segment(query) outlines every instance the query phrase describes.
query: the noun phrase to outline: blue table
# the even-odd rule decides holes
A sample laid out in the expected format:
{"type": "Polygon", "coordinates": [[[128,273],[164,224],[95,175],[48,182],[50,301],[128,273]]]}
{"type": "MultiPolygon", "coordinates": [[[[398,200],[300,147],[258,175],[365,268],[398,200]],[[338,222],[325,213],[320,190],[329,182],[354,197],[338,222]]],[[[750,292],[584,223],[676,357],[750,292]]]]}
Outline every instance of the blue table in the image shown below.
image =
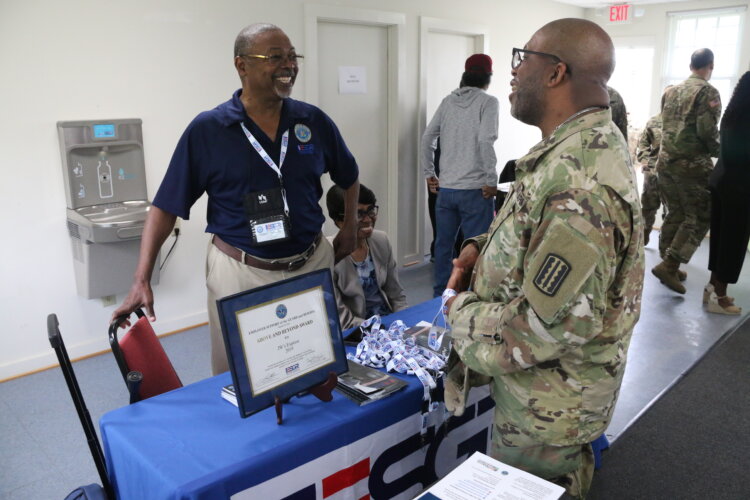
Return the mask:
{"type": "MultiPolygon", "coordinates": [[[[221,387],[231,383],[230,373],[225,373],[141,402],[109,412],[102,417],[100,425],[109,474],[119,499],[144,499],[287,498],[302,499],[350,497],[361,498],[368,494],[373,498],[411,498],[425,487],[446,474],[474,451],[489,451],[492,406],[486,387],[473,390],[470,405],[462,418],[452,418],[442,425],[442,412],[433,412],[434,422],[425,436],[420,436],[422,388],[416,377],[405,377],[410,386],[389,397],[361,407],[335,392],[333,402],[324,403],[311,396],[293,399],[284,406],[284,423],[277,426],[274,408],[270,408],[242,420],[237,408],[220,398],[221,387]]],[[[439,306],[439,298],[413,307],[384,319],[386,326],[394,319],[401,319],[409,326],[433,316],[439,306]]]]}

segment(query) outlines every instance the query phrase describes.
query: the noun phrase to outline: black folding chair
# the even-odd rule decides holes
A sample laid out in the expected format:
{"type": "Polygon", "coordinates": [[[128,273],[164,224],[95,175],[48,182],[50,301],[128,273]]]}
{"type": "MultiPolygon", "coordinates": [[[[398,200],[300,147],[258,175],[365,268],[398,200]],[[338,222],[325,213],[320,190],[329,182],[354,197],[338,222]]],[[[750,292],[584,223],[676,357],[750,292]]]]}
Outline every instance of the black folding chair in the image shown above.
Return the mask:
{"type": "Polygon", "coordinates": [[[94,427],[79,386],[59,329],[59,324],[56,314],[49,314],[47,320],[47,326],[49,341],[56,354],[66,382],[70,392],[88,443],[94,461],[99,475],[102,482],[102,486],[94,484],[77,488],[67,498],[96,498],[97,494],[101,498],[114,499],[115,497],[112,486],[107,475],[104,456],[94,427]]]}

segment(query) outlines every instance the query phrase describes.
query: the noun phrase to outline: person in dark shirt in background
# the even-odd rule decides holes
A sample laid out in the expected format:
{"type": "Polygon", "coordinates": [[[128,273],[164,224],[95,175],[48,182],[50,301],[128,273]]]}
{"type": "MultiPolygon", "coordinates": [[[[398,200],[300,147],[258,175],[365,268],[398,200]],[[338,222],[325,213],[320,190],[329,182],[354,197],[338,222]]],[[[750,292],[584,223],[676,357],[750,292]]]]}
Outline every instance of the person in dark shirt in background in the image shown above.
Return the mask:
{"type": "Polygon", "coordinates": [[[709,187],[711,195],[710,251],[708,268],[712,271],[710,281],[706,288],[708,295],[705,299],[708,312],[726,314],[741,314],[741,308],[735,305],[732,297],[727,296],[727,283],[736,283],[743,264],[750,236],[750,70],[740,78],[721,121],[720,132],[720,152],[718,161],[709,179],[709,187]]]}

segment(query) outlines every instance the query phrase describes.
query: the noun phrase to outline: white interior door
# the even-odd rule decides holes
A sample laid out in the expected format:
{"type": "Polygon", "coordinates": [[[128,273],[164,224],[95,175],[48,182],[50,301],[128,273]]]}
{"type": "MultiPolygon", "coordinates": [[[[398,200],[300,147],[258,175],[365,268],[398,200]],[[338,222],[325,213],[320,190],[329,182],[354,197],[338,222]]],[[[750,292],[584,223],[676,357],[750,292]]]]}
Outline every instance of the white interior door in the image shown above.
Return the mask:
{"type": "Polygon", "coordinates": [[[466,59],[475,52],[475,37],[471,35],[430,32],[428,36],[426,73],[427,73],[426,100],[426,124],[430,121],[441,101],[451,91],[458,88],[466,59]]]}
{"type": "MultiPolygon", "coordinates": [[[[389,200],[388,137],[388,28],[384,26],[319,21],[317,26],[318,68],[318,84],[319,106],[332,118],[339,128],[345,141],[355,157],[360,169],[360,182],[375,192],[380,209],[377,227],[395,235],[395,228],[388,228],[389,213],[396,205],[395,200],[389,200]],[[364,93],[341,93],[338,70],[343,67],[355,67],[364,81],[364,93]]],[[[329,219],[324,228],[325,235],[334,235],[337,230],[329,219]]],[[[324,190],[331,186],[330,178],[324,177],[324,190]]]]}
{"type": "MultiPolygon", "coordinates": [[[[651,99],[642,98],[652,93],[652,69],[655,52],[654,43],[651,38],[634,38],[616,38],[612,40],[615,46],[616,67],[609,81],[609,85],[617,90],[622,96],[627,110],[629,131],[628,138],[629,148],[635,165],[635,150],[639,136],[649,118],[658,111],[651,111],[651,99]]],[[[636,168],[639,192],[643,192],[643,175],[639,167],[636,168]]],[[[663,215],[662,206],[656,214],[655,227],[661,227],[663,215]]]]}
{"type": "MultiPolygon", "coordinates": [[[[425,92],[426,96],[426,118],[425,125],[429,123],[442,100],[453,90],[459,87],[460,80],[463,73],[465,60],[471,55],[482,51],[475,48],[478,42],[476,35],[471,35],[458,33],[428,32],[427,37],[425,72],[427,76],[425,92]]],[[[424,214],[426,214],[424,227],[425,255],[429,254],[429,249],[432,238],[432,227],[429,220],[427,204],[427,196],[425,196],[424,214]]]]}

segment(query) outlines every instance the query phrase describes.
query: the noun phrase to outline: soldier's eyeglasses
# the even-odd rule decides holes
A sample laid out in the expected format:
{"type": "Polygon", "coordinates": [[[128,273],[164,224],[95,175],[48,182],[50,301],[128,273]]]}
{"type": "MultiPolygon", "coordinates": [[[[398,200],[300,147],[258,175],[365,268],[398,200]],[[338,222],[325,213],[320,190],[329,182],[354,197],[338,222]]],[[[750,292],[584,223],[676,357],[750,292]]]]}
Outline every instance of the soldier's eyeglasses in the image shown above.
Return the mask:
{"type": "Polygon", "coordinates": [[[552,58],[556,64],[561,63],[565,64],[566,68],[566,73],[570,73],[570,69],[569,64],[564,62],[557,56],[553,54],[541,52],[522,49],[516,48],[512,48],[512,57],[511,66],[514,70],[518,68],[526,59],[528,54],[533,54],[552,58]]]}
{"type": "Polygon", "coordinates": [[[298,54],[294,52],[284,53],[280,51],[271,51],[267,55],[251,54],[240,54],[240,57],[253,58],[260,59],[269,64],[276,66],[281,65],[285,59],[294,65],[298,64],[304,59],[304,55],[298,54]]]}

